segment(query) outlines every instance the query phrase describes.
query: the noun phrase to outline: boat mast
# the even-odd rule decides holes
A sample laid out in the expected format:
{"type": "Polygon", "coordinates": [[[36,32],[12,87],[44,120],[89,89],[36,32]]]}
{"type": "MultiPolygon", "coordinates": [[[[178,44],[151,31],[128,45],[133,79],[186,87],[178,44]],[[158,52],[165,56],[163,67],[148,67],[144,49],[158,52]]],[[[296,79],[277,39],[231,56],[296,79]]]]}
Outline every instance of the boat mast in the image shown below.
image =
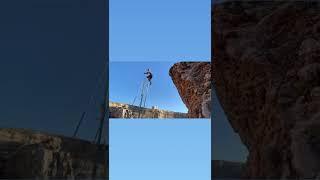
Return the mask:
{"type": "MultiPolygon", "coordinates": [[[[107,61],[106,63],[103,76],[106,78],[105,81],[103,88],[104,93],[103,94],[103,100],[100,107],[101,113],[100,118],[100,122],[98,132],[98,138],[96,142],[97,147],[96,158],[93,171],[92,177],[95,178],[96,178],[97,168],[99,163],[97,162],[102,158],[98,156],[102,154],[100,153],[104,150],[106,154],[106,158],[107,158],[107,152],[105,148],[106,145],[103,143],[101,141],[104,130],[105,130],[104,125],[106,117],[109,113],[108,112],[107,104],[109,95],[108,90],[109,85],[108,82],[109,77],[108,76],[108,67],[109,65],[107,61]]],[[[105,168],[104,174],[106,175],[107,164],[106,159],[103,160],[105,163],[105,168]]]]}

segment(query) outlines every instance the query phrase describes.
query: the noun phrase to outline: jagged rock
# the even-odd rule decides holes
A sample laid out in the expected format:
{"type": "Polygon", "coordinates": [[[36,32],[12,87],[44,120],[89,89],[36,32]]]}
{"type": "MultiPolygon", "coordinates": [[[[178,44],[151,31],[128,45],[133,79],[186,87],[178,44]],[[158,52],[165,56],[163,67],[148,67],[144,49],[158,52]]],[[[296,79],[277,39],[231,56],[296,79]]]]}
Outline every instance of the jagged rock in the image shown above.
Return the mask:
{"type": "Polygon", "coordinates": [[[164,110],[157,109],[156,107],[149,108],[145,108],[137,106],[126,104],[113,102],[109,102],[109,117],[112,118],[139,118],[140,115],[140,118],[187,118],[187,113],[176,112],[164,110]]]}
{"type": "Polygon", "coordinates": [[[188,109],[188,117],[193,118],[211,118],[211,67],[210,62],[181,62],[173,65],[170,69],[169,73],[174,83],[177,88],[181,98],[184,103],[188,109]]]}
{"type": "Polygon", "coordinates": [[[91,178],[93,174],[95,161],[97,163],[96,170],[96,177],[101,178],[106,178],[108,175],[108,170],[106,166],[108,160],[107,157],[107,146],[98,146],[90,142],[82,140],[59,136],[51,135],[43,133],[20,129],[0,129],[0,178],[47,178],[45,177],[70,179],[79,178],[91,178]]]}
{"type": "Polygon", "coordinates": [[[249,151],[249,155],[247,160],[246,177],[255,178],[316,178],[320,173],[320,151],[319,147],[320,141],[320,102],[319,98],[320,74],[320,2],[311,1],[233,1],[214,5],[213,9],[212,28],[213,48],[215,71],[215,86],[219,100],[233,128],[239,135],[249,151]]]}

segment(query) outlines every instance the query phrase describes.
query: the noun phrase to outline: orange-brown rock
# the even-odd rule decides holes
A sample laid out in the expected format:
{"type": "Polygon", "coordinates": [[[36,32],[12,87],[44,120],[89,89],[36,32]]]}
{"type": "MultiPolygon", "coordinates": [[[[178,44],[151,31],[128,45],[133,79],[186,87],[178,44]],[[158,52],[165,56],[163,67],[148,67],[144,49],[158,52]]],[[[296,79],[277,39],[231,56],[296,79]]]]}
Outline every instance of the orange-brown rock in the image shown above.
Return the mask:
{"type": "Polygon", "coordinates": [[[320,175],[320,12],[320,1],[244,1],[227,2],[213,5],[212,30],[214,62],[216,70],[215,75],[215,86],[219,100],[233,128],[240,136],[243,143],[247,146],[249,153],[247,161],[246,176],[252,178],[314,178],[320,175]]]}
{"type": "Polygon", "coordinates": [[[188,118],[211,118],[211,67],[210,62],[181,62],[173,65],[170,69],[169,73],[174,83],[177,88],[181,98],[184,103],[188,109],[188,118]]]}

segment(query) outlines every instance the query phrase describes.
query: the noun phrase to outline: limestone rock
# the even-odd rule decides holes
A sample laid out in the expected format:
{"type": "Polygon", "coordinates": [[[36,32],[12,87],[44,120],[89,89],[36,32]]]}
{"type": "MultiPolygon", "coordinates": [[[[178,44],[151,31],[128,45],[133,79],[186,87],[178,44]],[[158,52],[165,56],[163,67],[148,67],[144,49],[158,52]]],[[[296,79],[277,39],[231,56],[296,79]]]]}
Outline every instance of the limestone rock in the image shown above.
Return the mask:
{"type": "Polygon", "coordinates": [[[154,107],[150,108],[145,108],[137,106],[121,103],[113,102],[109,102],[109,117],[112,118],[139,118],[139,112],[140,114],[140,118],[187,118],[187,114],[186,113],[163,110],[154,107]]]}
{"type": "Polygon", "coordinates": [[[316,178],[320,173],[320,125],[320,100],[319,96],[320,78],[320,1],[234,1],[214,5],[213,9],[212,28],[213,48],[215,71],[215,86],[219,100],[233,128],[240,136],[242,141],[247,147],[249,151],[246,170],[246,177],[255,178],[316,178]]]}
{"type": "Polygon", "coordinates": [[[0,129],[0,178],[45,178],[49,177],[54,178],[63,178],[67,179],[82,178],[91,178],[94,171],[95,162],[97,162],[96,170],[96,177],[105,178],[108,176],[108,171],[106,166],[107,162],[107,147],[103,146],[100,147],[87,141],[60,136],[51,135],[43,133],[20,129],[0,129]]]}
{"type": "Polygon", "coordinates": [[[184,103],[188,109],[188,116],[191,118],[211,118],[211,66],[210,62],[181,62],[173,65],[170,69],[169,73],[174,83],[177,88],[181,98],[184,103]]]}

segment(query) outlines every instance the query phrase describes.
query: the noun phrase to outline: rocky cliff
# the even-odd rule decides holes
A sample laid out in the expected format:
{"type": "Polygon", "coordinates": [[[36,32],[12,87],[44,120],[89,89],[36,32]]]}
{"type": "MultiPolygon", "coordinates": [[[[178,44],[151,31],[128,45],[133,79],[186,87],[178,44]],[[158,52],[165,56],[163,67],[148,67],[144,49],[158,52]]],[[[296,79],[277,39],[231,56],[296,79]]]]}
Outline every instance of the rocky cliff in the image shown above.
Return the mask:
{"type": "Polygon", "coordinates": [[[320,12],[320,1],[236,1],[218,4],[213,7],[212,30],[214,62],[216,70],[215,83],[218,98],[232,126],[249,150],[249,156],[247,162],[246,176],[253,178],[295,178],[299,177],[308,178],[314,178],[320,175],[320,12]]]}
{"type": "Polygon", "coordinates": [[[91,178],[96,168],[96,177],[105,178],[108,176],[108,170],[106,166],[107,162],[107,147],[103,146],[99,147],[87,141],[42,133],[28,130],[18,129],[0,129],[0,178],[44,178],[49,177],[71,179],[76,178],[91,178]],[[95,166],[95,162],[97,162],[97,166],[95,166]]]}
{"type": "Polygon", "coordinates": [[[173,65],[170,69],[169,74],[178,90],[179,93],[182,100],[188,109],[188,116],[191,118],[211,118],[211,67],[210,62],[181,62],[173,65]]]}
{"type": "Polygon", "coordinates": [[[131,105],[127,104],[113,102],[109,102],[109,117],[112,118],[139,118],[139,114],[140,114],[140,118],[187,118],[187,114],[185,113],[169,111],[165,110],[161,110],[154,107],[150,109],[151,108],[141,108],[138,106],[131,105]]]}

